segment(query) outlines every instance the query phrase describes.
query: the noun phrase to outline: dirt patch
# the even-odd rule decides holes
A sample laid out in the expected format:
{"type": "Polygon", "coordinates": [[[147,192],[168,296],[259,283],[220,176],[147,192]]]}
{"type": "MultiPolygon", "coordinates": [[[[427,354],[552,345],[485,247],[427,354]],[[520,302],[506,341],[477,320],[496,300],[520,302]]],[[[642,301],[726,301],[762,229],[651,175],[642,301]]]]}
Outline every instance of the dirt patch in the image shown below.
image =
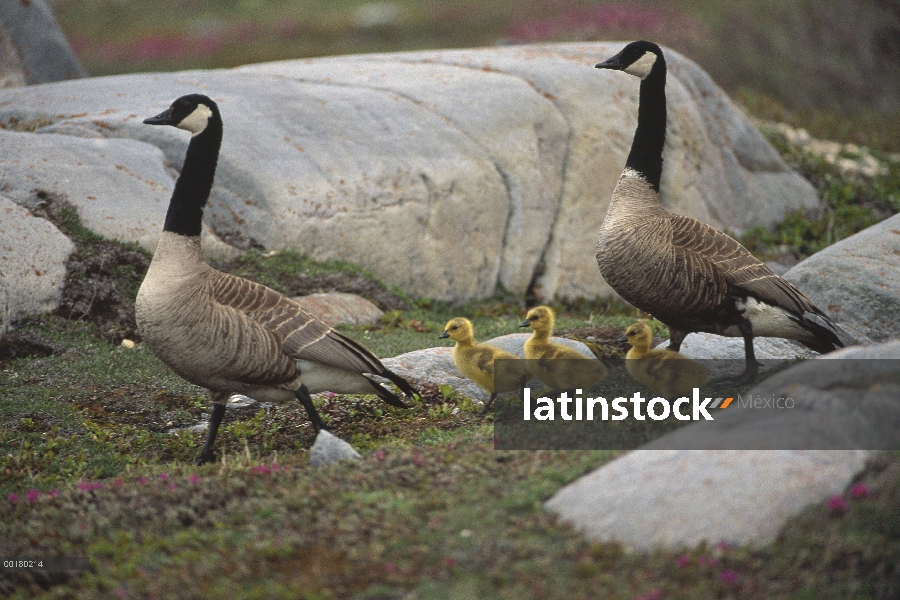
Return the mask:
{"type": "Polygon", "coordinates": [[[135,321],[134,308],[135,296],[150,264],[150,255],[137,247],[106,240],[89,231],[80,223],[76,208],[62,196],[36,189],[37,205],[32,211],[34,215],[48,219],[73,241],[76,247],[67,264],[66,282],[60,304],[54,313],[70,320],[85,320],[96,325],[107,342],[118,345],[125,338],[140,341],[135,321]]]}
{"type": "Polygon", "coordinates": [[[62,353],[64,350],[63,346],[51,340],[46,339],[37,333],[32,331],[11,333],[0,341],[0,366],[19,358],[38,357],[44,357],[62,353]]]}

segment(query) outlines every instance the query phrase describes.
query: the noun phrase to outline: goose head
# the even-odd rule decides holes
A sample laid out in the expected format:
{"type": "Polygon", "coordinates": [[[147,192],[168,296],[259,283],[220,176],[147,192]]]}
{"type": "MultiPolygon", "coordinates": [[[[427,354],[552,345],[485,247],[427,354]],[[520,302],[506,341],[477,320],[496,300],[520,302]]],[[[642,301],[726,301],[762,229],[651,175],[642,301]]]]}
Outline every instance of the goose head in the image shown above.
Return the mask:
{"type": "Polygon", "coordinates": [[[191,132],[195,136],[205,131],[211,121],[221,119],[216,103],[206,96],[201,94],[189,94],[176,99],[169,108],[156,116],[145,119],[142,123],[152,125],[170,125],[191,132]]]}
{"type": "Polygon", "coordinates": [[[629,326],[626,330],[624,335],[616,341],[621,342],[627,342],[633,347],[644,351],[649,350],[652,344],[652,330],[646,322],[640,321],[629,326]]]}
{"type": "Polygon", "coordinates": [[[535,331],[541,333],[548,333],[552,332],[554,326],[555,318],[553,310],[546,306],[539,306],[532,309],[527,313],[526,318],[518,327],[530,327],[535,331]]]}
{"type": "Polygon", "coordinates": [[[596,68],[624,71],[643,80],[650,75],[657,63],[664,64],[661,49],[657,44],[645,41],[636,41],[629,44],[618,53],[605,61],[596,65],[596,68]]]}
{"type": "Polygon", "coordinates": [[[472,324],[469,320],[465,318],[457,317],[449,321],[446,325],[444,330],[438,337],[444,339],[448,338],[456,342],[465,342],[474,341],[474,332],[472,324]]]}

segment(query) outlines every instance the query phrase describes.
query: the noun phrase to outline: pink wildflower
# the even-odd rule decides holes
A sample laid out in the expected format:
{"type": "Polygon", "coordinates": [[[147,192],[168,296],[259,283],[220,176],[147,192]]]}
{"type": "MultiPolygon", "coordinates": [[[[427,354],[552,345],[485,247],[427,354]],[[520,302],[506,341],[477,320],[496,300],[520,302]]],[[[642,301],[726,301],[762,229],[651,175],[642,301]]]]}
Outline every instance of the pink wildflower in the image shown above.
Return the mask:
{"type": "Polygon", "coordinates": [[[113,483],[113,484],[115,488],[119,488],[123,485],[123,481],[119,478],[116,478],[113,483]]]}
{"type": "Polygon", "coordinates": [[[159,475],[159,479],[162,481],[166,481],[168,479],[168,475],[165,473],[160,473],[159,475]]]}
{"type": "Polygon", "coordinates": [[[31,489],[26,492],[26,499],[28,503],[32,503],[36,501],[41,495],[40,491],[35,489],[31,489]]]}
{"type": "Polygon", "coordinates": [[[10,504],[14,504],[18,502],[19,501],[19,497],[15,494],[14,493],[10,493],[8,497],[8,500],[10,504]]]}
{"type": "Polygon", "coordinates": [[[144,477],[140,477],[139,476],[138,481],[141,485],[145,485],[147,483],[147,479],[144,477]]]}
{"type": "Polygon", "coordinates": [[[395,563],[389,561],[385,563],[385,569],[388,573],[392,573],[396,572],[397,568],[395,564],[395,563]]]}
{"type": "Polygon", "coordinates": [[[686,567],[690,564],[691,560],[689,554],[684,554],[674,559],[677,565],[682,568],[686,567]]]}
{"type": "Polygon", "coordinates": [[[123,599],[126,598],[126,592],[124,588],[120,586],[114,592],[115,597],[119,599],[123,599]]]}
{"type": "Polygon", "coordinates": [[[737,575],[736,571],[728,569],[729,570],[724,570],[719,573],[718,577],[721,582],[731,585],[737,583],[737,575]]]}
{"type": "Polygon", "coordinates": [[[856,484],[851,488],[850,493],[851,497],[855,499],[860,499],[867,498],[870,493],[869,487],[865,484],[860,482],[856,484]]]}
{"type": "Polygon", "coordinates": [[[457,562],[455,558],[447,556],[448,557],[444,557],[443,561],[445,565],[449,568],[452,568],[456,566],[457,562]]]}
{"type": "Polygon", "coordinates": [[[172,491],[173,491],[177,490],[177,486],[173,483],[172,483],[168,485],[169,490],[172,491]]]}
{"type": "Polygon", "coordinates": [[[722,540],[715,545],[715,549],[721,552],[727,551],[729,549],[729,545],[727,541],[726,540],[722,540]]]}
{"type": "Polygon", "coordinates": [[[828,500],[826,506],[831,513],[836,516],[841,516],[848,510],[848,502],[840,495],[835,495],[828,500]]]}
{"type": "Polygon", "coordinates": [[[59,493],[60,492],[56,489],[51,489],[51,490],[47,492],[47,495],[51,497],[54,497],[58,495],[59,493]]]}
{"type": "Polygon", "coordinates": [[[381,460],[384,458],[384,454],[383,452],[379,450],[374,453],[374,456],[376,460],[381,460]]]}
{"type": "Polygon", "coordinates": [[[200,479],[199,475],[195,474],[192,474],[190,478],[191,483],[195,485],[198,484],[198,483],[200,479]]]}

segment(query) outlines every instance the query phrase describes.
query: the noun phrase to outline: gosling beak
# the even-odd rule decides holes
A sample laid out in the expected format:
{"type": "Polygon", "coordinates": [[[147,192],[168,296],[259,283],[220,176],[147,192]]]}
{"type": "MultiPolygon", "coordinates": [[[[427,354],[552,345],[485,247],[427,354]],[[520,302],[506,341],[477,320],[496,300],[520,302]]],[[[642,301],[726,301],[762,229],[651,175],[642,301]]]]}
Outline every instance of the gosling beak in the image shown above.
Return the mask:
{"type": "Polygon", "coordinates": [[[616,340],[619,343],[626,343],[627,341],[627,336],[624,335],[616,340]]]}
{"type": "Polygon", "coordinates": [[[518,327],[530,327],[531,325],[531,324],[527,319],[518,325],[520,326],[518,327]]]}
{"type": "Polygon", "coordinates": [[[177,125],[174,121],[171,116],[172,109],[170,107],[161,113],[153,117],[148,118],[143,121],[144,124],[155,125],[177,125]]]}
{"type": "Polygon", "coordinates": [[[602,69],[622,70],[624,67],[620,60],[621,56],[621,53],[619,53],[610,58],[605,61],[595,65],[595,68],[602,69]]]}
{"type": "Polygon", "coordinates": [[[449,338],[449,332],[446,330],[445,330],[437,337],[440,339],[444,339],[449,338]]]}

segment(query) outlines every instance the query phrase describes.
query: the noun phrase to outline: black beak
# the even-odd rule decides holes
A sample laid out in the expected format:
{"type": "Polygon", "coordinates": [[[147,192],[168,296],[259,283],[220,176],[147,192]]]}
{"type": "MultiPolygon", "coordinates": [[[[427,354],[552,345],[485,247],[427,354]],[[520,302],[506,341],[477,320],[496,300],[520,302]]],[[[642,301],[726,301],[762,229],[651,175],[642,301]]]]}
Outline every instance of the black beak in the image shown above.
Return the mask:
{"type": "Polygon", "coordinates": [[[627,336],[624,336],[624,335],[616,340],[619,343],[627,343],[627,336]]]}
{"type": "Polygon", "coordinates": [[[449,332],[446,330],[445,330],[437,337],[440,339],[444,339],[449,338],[449,332]]]}
{"type": "Polygon", "coordinates": [[[531,323],[526,319],[526,320],[519,324],[519,327],[530,327],[531,323]]]}
{"type": "Polygon", "coordinates": [[[177,124],[174,121],[171,116],[172,109],[170,107],[161,113],[153,117],[148,118],[143,121],[144,124],[155,125],[169,125],[173,126],[177,124]]]}
{"type": "Polygon", "coordinates": [[[621,52],[603,62],[596,65],[595,64],[595,68],[602,69],[623,70],[624,66],[621,62],[621,52]]]}

